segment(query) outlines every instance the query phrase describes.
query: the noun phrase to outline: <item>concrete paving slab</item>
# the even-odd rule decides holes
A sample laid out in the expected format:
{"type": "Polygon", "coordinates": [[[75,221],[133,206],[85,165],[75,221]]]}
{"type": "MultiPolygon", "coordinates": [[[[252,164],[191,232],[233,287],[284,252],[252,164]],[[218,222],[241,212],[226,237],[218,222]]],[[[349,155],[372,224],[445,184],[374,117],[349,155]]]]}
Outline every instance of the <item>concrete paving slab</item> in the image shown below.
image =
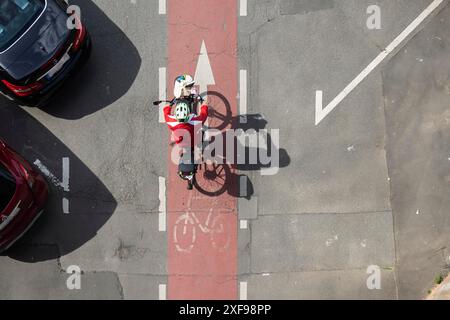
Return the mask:
{"type": "MultiPolygon", "coordinates": [[[[123,299],[122,290],[120,282],[116,274],[112,272],[87,272],[83,270],[80,276],[80,289],[69,290],[67,284],[70,275],[58,265],[58,261],[49,261],[39,262],[32,264],[20,262],[9,259],[1,259],[0,270],[0,299],[7,299],[45,300],[49,299],[64,300],[68,299],[72,300],[81,299],[85,300],[96,299],[123,299]]],[[[39,246],[33,245],[23,249],[30,251],[36,256],[48,255],[48,251],[57,250],[54,246],[39,246]]]]}
{"type": "Polygon", "coordinates": [[[334,9],[336,1],[330,0],[320,0],[316,1],[300,0],[280,0],[280,13],[283,15],[291,15],[311,13],[312,12],[321,10],[334,9]]]}
{"type": "Polygon", "coordinates": [[[259,274],[249,276],[247,280],[248,300],[276,300],[280,299],[291,300],[334,300],[345,299],[356,300],[395,299],[396,295],[395,276],[393,271],[385,270],[381,270],[381,285],[380,289],[368,289],[367,284],[368,275],[365,269],[359,270],[347,270],[304,272],[282,273],[278,273],[263,275],[259,274]]]}
{"type": "Polygon", "coordinates": [[[261,178],[254,184],[259,200],[260,214],[318,212],[356,212],[389,210],[389,187],[384,148],[384,118],[381,80],[379,74],[371,77],[333,114],[317,128],[314,123],[315,90],[323,90],[330,100],[368,64],[379,53],[355,27],[345,23],[345,12],[325,10],[308,15],[283,16],[267,23],[252,35],[252,64],[250,72],[252,79],[252,105],[260,111],[268,122],[268,128],[280,129],[280,145],[292,160],[275,175],[261,178]],[[283,82],[273,82],[273,78],[283,78],[283,82]],[[302,30],[301,34],[293,30],[302,30]]]}
{"type": "Polygon", "coordinates": [[[450,205],[449,195],[450,169],[450,111],[449,107],[450,97],[450,38],[447,31],[450,27],[450,9],[448,6],[392,60],[383,71],[383,75],[386,106],[388,164],[392,187],[392,204],[395,226],[397,253],[397,276],[399,280],[399,298],[414,299],[425,297],[432,286],[434,278],[449,265],[450,221],[449,211],[450,205]]]}
{"type": "Polygon", "coordinates": [[[250,271],[251,255],[251,231],[249,225],[252,223],[249,221],[247,221],[248,224],[247,229],[240,229],[238,232],[238,269],[237,273],[240,275],[245,274],[249,274],[251,270],[250,271]]]}
{"type": "Polygon", "coordinates": [[[119,274],[120,283],[121,283],[123,290],[124,299],[129,300],[160,300],[159,291],[159,284],[167,284],[167,277],[155,276],[150,275],[130,274],[119,274]]]}
{"type": "Polygon", "coordinates": [[[395,1],[387,0],[380,1],[362,0],[348,0],[346,1],[334,1],[336,9],[345,13],[347,20],[345,23],[352,25],[368,39],[370,40],[371,44],[381,50],[387,46],[396,37],[433,1],[426,0],[419,0],[415,1],[405,0],[399,0],[395,1]],[[374,12],[372,8],[370,16],[367,12],[368,8],[375,5],[380,9],[381,29],[369,29],[367,26],[367,20],[374,12]]]}
{"type": "Polygon", "coordinates": [[[80,249],[61,258],[61,263],[63,268],[69,265],[74,264],[78,265],[88,271],[112,271],[122,273],[165,275],[167,271],[167,232],[158,232],[158,214],[136,213],[132,208],[122,207],[118,208],[105,227],[100,230],[95,238],[80,249]]]}
{"type": "Polygon", "coordinates": [[[258,197],[254,196],[249,199],[241,198],[238,199],[238,207],[239,219],[256,219],[258,214],[258,197]]]}
{"type": "Polygon", "coordinates": [[[393,233],[392,216],[390,212],[379,212],[377,213],[338,214],[273,215],[263,216],[252,222],[251,261],[251,269],[253,273],[276,272],[289,272],[365,268],[371,265],[378,265],[382,267],[393,267],[395,258],[393,233]]]}

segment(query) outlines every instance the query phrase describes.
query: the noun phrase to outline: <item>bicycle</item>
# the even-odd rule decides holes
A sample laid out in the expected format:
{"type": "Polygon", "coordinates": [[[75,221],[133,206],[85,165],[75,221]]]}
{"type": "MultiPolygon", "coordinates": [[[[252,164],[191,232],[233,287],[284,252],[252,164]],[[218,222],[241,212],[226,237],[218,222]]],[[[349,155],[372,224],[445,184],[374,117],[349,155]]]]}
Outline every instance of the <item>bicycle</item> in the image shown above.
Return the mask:
{"type": "MultiPolygon", "coordinates": [[[[210,207],[205,223],[202,223],[195,213],[190,209],[176,220],[173,232],[174,241],[177,251],[186,253],[190,253],[195,246],[197,239],[197,230],[200,230],[204,234],[209,234],[212,247],[221,252],[225,251],[229,247],[231,239],[226,225],[223,220],[223,215],[219,214],[214,216],[212,207],[211,209],[210,207]]],[[[189,204],[187,208],[191,208],[189,204]]],[[[189,199],[190,204],[191,199],[189,199]]]]}
{"type": "MultiPolygon", "coordinates": [[[[178,174],[181,179],[188,182],[188,190],[192,190],[195,182],[195,176],[197,172],[198,165],[195,163],[194,156],[194,149],[190,147],[182,147],[178,169],[178,174]]],[[[188,96],[180,99],[174,98],[171,100],[164,100],[154,101],[152,105],[158,106],[164,102],[169,103],[171,107],[181,100],[188,102],[190,113],[195,113],[195,108],[198,103],[203,103],[204,99],[199,95],[191,94],[188,96]]],[[[205,131],[205,127],[202,131],[202,140],[205,131]]],[[[168,144],[172,146],[176,143],[172,142],[168,144]]]]}

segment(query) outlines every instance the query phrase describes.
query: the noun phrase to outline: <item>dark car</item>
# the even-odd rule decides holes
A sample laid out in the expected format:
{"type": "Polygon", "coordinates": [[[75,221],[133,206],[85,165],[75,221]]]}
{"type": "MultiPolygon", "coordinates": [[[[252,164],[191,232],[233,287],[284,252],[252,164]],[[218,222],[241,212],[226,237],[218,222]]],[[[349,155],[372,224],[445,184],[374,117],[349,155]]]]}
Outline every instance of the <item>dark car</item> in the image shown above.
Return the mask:
{"type": "Polygon", "coordinates": [[[90,55],[91,47],[91,42],[89,34],[79,18],[68,12],[68,4],[62,0],[0,0],[0,92],[10,99],[26,105],[37,106],[45,104],[56,90],[68,76],[81,67],[90,55]],[[71,24],[72,19],[77,22],[71,24]]]}
{"type": "Polygon", "coordinates": [[[44,178],[40,175],[19,155],[10,148],[0,138],[0,252],[7,249],[25,233],[42,213],[48,196],[48,187],[44,178]]]}

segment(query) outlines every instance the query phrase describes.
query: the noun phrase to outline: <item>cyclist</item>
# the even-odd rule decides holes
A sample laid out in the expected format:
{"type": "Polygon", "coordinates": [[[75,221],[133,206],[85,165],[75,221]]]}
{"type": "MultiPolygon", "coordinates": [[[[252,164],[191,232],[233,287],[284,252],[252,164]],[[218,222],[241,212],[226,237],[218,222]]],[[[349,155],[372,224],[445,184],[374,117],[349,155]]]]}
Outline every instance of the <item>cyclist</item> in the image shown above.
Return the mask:
{"type": "MultiPolygon", "coordinates": [[[[185,74],[176,78],[174,86],[174,94],[175,98],[167,106],[163,108],[163,112],[165,120],[171,132],[171,145],[178,144],[182,149],[178,163],[178,173],[181,178],[188,181],[188,190],[192,190],[195,177],[195,173],[197,169],[197,165],[194,158],[196,157],[195,146],[201,147],[203,135],[202,125],[205,123],[208,117],[208,107],[201,96],[197,95],[194,87],[195,81],[190,75],[185,74]],[[199,115],[194,113],[193,108],[199,103],[201,103],[200,111],[199,115]]],[[[153,103],[158,106],[160,101],[153,103]]]]}
{"type": "MultiPolygon", "coordinates": [[[[204,103],[201,104],[199,116],[191,112],[191,105],[192,101],[197,102],[202,102],[201,98],[197,96],[193,87],[195,83],[194,79],[189,75],[181,75],[175,79],[174,93],[176,100],[175,108],[173,114],[171,105],[166,106],[163,110],[166,122],[169,128],[172,132],[172,142],[179,144],[183,141],[183,134],[185,134],[187,129],[190,135],[190,146],[194,147],[194,138],[201,130],[203,125],[207,119],[208,115],[208,106],[204,103]]],[[[189,146],[188,142],[185,142],[185,146],[189,146]]]]}

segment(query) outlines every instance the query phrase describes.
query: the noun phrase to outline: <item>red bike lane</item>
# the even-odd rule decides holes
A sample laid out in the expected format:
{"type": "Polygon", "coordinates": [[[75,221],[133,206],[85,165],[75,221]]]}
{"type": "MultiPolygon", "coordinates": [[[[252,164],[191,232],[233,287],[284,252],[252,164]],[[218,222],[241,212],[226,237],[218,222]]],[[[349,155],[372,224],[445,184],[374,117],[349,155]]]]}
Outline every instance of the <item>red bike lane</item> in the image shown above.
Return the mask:
{"type": "MultiPolygon", "coordinates": [[[[177,176],[177,167],[170,159],[170,147],[167,186],[168,277],[167,299],[238,299],[237,277],[237,199],[232,195],[237,188],[237,180],[233,170],[219,165],[215,168],[218,176],[212,179],[210,174],[202,168],[198,172],[197,181],[205,192],[201,192],[196,189],[188,192],[186,183],[177,176]],[[222,182],[227,190],[222,189],[216,196],[208,195],[208,191],[214,193],[222,182]]],[[[228,120],[218,127],[222,130],[231,127],[231,116],[237,116],[237,79],[238,75],[237,52],[237,0],[199,0],[193,1],[167,0],[168,28],[168,94],[172,94],[173,82],[177,75],[186,73],[195,74],[203,41],[207,50],[215,85],[208,85],[208,91],[215,91],[224,97],[227,101],[218,102],[217,94],[209,102],[211,108],[224,109],[228,102],[228,120]]],[[[213,117],[209,120],[217,124],[218,120],[213,117]]]]}

